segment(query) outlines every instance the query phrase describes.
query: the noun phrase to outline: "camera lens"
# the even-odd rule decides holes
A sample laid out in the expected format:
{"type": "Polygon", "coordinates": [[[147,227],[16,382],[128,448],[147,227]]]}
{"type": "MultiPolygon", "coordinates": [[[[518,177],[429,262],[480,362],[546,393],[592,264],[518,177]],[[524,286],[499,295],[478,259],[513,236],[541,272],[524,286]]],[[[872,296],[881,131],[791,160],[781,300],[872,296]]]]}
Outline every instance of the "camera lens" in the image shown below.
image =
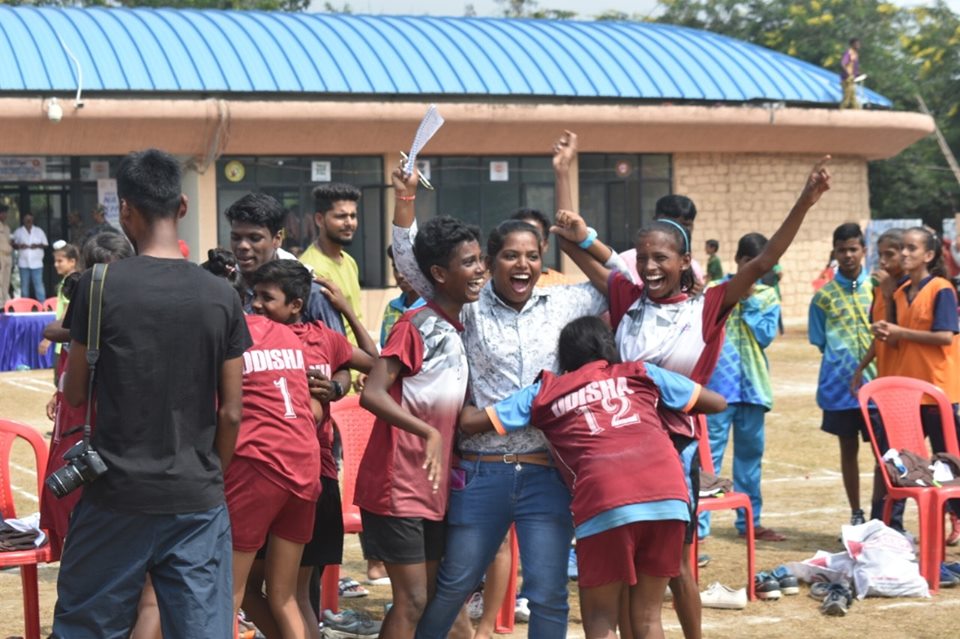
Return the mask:
{"type": "Polygon", "coordinates": [[[45,482],[45,484],[57,498],[61,498],[74,490],[82,484],[82,477],[73,464],[68,464],[50,475],[45,482]]]}

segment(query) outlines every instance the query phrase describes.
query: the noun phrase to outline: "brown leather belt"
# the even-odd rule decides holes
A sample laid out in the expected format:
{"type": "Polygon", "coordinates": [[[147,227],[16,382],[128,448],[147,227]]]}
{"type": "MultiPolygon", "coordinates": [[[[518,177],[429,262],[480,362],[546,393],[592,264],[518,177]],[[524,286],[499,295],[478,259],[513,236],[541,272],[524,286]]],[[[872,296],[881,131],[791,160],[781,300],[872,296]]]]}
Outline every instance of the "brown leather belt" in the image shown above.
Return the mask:
{"type": "Polygon", "coordinates": [[[506,464],[529,464],[552,467],[553,465],[551,458],[546,453],[518,454],[506,454],[498,455],[494,454],[486,455],[482,455],[467,453],[460,454],[461,459],[468,461],[493,462],[500,462],[506,464]]]}

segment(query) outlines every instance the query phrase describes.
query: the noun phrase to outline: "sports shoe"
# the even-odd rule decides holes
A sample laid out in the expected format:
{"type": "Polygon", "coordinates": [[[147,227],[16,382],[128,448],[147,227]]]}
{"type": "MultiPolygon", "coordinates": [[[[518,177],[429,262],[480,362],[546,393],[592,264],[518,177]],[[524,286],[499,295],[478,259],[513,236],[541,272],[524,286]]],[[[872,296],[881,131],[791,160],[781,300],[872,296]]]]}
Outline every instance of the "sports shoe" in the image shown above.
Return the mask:
{"type": "Polygon", "coordinates": [[[701,601],[703,607],[710,608],[740,610],[744,609],[747,604],[747,594],[745,588],[734,590],[717,582],[713,582],[706,591],[700,593],[701,601]]]}
{"type": "Polygon", "coordinates": [[[771,576],[778,581],[781,593],[784,595],[795,595],[799,594],[799,583],[797,578],[785,565],[779,565],[771,572],[771,576]]]}
{"type": "Polygon", "coordinates": [[[853,598],[850,590],[845,584],[839,583],[832,583],[828,586],[826,595],[820,606],[820,610],[822,614],[830,616],[845,616],[853,602],[853,598]]]}
{"type": "Polygon", "coordinates": [[[951,531],[945,540],[946,545],[950,546],[954,546],[960,543],[960,520],[957,515],[951,512],[949,514],[949,518],[951,525],[951,531]]]}
{"type": "Polygon", "coordinates": [[[474,591],[466,603],[467,613],[471,620],[479,620],[483,615],[483,593],[479,591],[474,591]]]}
{"type": "Polygon", "coordinates": [[[960,576],[944,563],[941,563],[939,574],[939,585],[943,588],[950,588],[960,584],[960,576]]]}
{"type": "Polygon", "coordinates": [[[576,550],[572,547],[569,552],[568,563],[568,578],[571,580],[578,580],[578,571],[576,550]]]}
{"type": "Polygon", "coordinates": [[[810,597],[822,602],[828,593],[831,582],[826,582],[822,581],[812,583],[809,593],[810,597]]]}
{"type": "Polygon", "coordinates": [[[864,512],[862,509],[852,510],[850,525],[853,526],[861,525],[866,523],[864,512]]]}
{"type": "Polygon", "coordinates": [[[369,591],[361,585],[355,580],[349,577],[344,577],[339,579],[339,598],[354,598],[365,597],[369,595],[369,591]]]}
{"type": "Polygon", "coordinates": [[[529,602],[527,598],[521,597],[516,598],[515,611],[515,621],[528,622],[530,618],[529,602]]]}
{"type": "Polygon", "coordinates": [[[366,614],[348,610],[344,610],[336,614],[329,610],[324,610],[323,614],[324,620],[323,636],[327,639],[352,639],[363,637],[375,636],[380,633],[381,623],[371,620],[366,614]]]}
{"type": "Polygon", "coordinates": [[[705,567],[709,564],[711,560],[711,556],[707,554],[703,554],[698,556],[697,560],[697,564],[699,568],[705,567]]]}
{"type": "Polygon", "coordinates": [[[760,572],[755,577],[754,583],[755,593],[758,599],[769,600],[775,600],[780,598],[782,594],[780,588],[779,581],[767,572],[760,572]]]}

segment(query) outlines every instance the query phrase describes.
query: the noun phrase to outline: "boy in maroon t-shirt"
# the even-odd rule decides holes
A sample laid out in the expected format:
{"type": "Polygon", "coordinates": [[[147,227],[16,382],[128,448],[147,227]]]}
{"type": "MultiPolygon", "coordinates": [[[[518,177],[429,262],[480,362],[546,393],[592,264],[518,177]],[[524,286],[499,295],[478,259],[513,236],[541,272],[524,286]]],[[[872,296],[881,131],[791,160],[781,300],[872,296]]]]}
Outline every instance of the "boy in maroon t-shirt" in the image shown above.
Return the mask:
{"type": "MultiPolygon", "coordinates": [[[[252,311],[290,328],[299,338],[303,346],[304,360],[317,419],[317,436],[320,448],[320,478],[322,490],[316,506],[312,538],[304,547],[297,579],[297,602],[301,613],[308,623],[308,637],[319,637],[319,632],[313,632],[319,623],[310,595],[311,578],[318,579],[325,565],[341,564],[344,535],[338,469],[333,454],[333,421],[330,415],[329,402],[341,399],[350,383],[350,368],[368,374],[377,356],[377,347],[339,290],[329,282],[323,282],[332,307],[341,312],[354,330],[361,348],[355,347],[341,334],[329,328],[321,322],[302,322],[302,311],[311,290],[311,275],[303,265],[293,260],[275,260],[264,264],[247,277],[253,291],[252,311]]],[[[263,594],[264,562],[268,550],[265,545],[258,553],[248,579],[243,609],[253,622],[269,637],[276,628],[276,621],[263,594]]]]}
{"type": "Polygon", "coordinates": [[[679,575],[685,525],[690,517],[684,471],[656,407],[660,403],[680,411],[718,412],[727,406],[723,397],[676,373],[642,362],[621,363],[612,331],[597,317],[583,317],[568,324],[559,335],[558,362],[565,374],[558,376],[544,370],[536,382],[489,408],[464,408],[459,427],[468,434],[494,429],[503,434],[535,422],[547,438],[559,470],[572,493],[571,509],[576,529],[581,607],[585,633],[588,638],[614,635],[620,614],[620,592],[624,585],[629,586],[631,615],[635,636],[663,636],[660,620],[663,593],[670,578],[679,575]]]}
{"type": "Polygon", "coordinates": [[[430,219],[416,238],[415,251],[419,267],[435,286],[437,294],[426,306],[408,312],[396,323],[361,395],[361,404],[378,417],[361,463],[354,501],[361,509],[366,557],[383,561],[391,581],[393,605],[382,622],[381,639],[412,639],[432,587],[444,546],[444,518],[447,504],[449,476],[457,419],[466,394],[468,374],[459,318],[463,305],[477,300],[484,280],[478,230],[448,216],[430,219]]]}

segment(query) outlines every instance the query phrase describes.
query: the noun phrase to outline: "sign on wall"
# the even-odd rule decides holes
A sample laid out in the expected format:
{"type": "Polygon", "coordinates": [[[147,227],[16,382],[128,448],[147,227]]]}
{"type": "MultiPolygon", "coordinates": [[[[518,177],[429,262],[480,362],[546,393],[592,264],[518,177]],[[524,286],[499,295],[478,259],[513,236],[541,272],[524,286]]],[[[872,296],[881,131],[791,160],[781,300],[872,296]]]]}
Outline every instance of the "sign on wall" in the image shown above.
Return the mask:
{"type": "Polygon", "coordinates": [[[331,161],[311,161],[311,182],[330,182],[332,174],[331,161]]]}
{"type": "Polygon", "coordinates": [[[119,229],[120,228],[119,215],[119,199],[117,193],[117,183],[115,179],[97,179],[98,199],[98,203],[103,206],[106,222],[119,229]]]}
{"type": "Polygon", "coordinates": [[[45,177],[46,164],[44,157],[0,157],[0,181],[5,182],[36,181],[42,181],[45,177]]]}
{"type": "Polygon", "coordinates": [[[489,165],[490,182],[504,182],[509,181],[509,161],[491,161],[489,165]]]}

